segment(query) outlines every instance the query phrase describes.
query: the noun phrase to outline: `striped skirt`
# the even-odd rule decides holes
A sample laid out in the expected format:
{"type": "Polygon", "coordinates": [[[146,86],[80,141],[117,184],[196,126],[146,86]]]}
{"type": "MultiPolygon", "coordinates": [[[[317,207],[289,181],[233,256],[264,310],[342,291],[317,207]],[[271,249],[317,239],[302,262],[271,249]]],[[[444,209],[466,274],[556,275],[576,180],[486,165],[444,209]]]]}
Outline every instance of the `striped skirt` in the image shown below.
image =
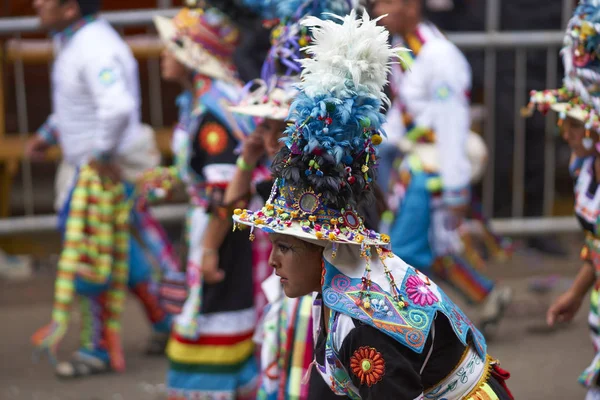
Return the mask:
{"type": "Polygon", "coordinates": [[[258,368],[254,356],[254,346],[252,338],[254,333],[255,310],[252,308],[245,310],[202,315],[198,321],[200,334],[198,338],[193,340],[180,336],[174,331],[167,346],[167,354],[170,360],[170,368],[167,380],[169,400],[190,400],[194,399],[213,400],[254,399],[258,372],[258,368]]]}

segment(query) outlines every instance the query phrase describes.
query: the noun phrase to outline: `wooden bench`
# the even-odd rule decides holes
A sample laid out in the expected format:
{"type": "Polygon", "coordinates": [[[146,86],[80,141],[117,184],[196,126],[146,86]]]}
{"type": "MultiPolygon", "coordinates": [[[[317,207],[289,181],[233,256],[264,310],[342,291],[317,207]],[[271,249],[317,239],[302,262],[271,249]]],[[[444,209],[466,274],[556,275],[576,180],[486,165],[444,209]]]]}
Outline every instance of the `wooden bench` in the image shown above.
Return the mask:
{"type": "MultiPolygon", "coordinates": [[[[10,194],[14,177],[18,171],[21,163],[24,159],[24,153],[26,140],[16,133],[5,134],[4,82],[4,78],[2,74],[2,68],[0,68],[0,218],[10,215],[10,194]]],[[[22,62],[24,64],[48,64],[53,58],[53,47],[50,39],[11,39],[6,42],[4,52],[0,52],[0,66],[4,57],[8,63],[22,62]]],[[[126,42],[130,47],[135,57],[139,60],[158,58],[164,46],[156,35],[136,35],[124,38],[126,42]]],[[[163,156],[171,156],[170,140],[171,136],[171,128],[159,128],[156,137],[158,146],[163,156]]],[[[49,160],[57,160],[61,157],[59,149],[53,149],[49,155],[49,160]]]]}

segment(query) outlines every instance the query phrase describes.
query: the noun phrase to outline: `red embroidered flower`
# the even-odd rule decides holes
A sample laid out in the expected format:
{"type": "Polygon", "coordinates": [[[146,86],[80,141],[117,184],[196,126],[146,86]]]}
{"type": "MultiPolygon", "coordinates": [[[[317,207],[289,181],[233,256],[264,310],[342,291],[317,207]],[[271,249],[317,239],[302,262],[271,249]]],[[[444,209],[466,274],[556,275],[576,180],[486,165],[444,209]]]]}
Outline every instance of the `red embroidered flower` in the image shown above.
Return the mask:
{"type": "Polygon", "coordinates": [[[385,373],[385,362],[380,352],[379,352],[374,348],[365,346],[356,350],[350,360],[350,365],[352,372],[360,379],[361,385],[366,383],[369,387],[380,381],[385,373]]]}

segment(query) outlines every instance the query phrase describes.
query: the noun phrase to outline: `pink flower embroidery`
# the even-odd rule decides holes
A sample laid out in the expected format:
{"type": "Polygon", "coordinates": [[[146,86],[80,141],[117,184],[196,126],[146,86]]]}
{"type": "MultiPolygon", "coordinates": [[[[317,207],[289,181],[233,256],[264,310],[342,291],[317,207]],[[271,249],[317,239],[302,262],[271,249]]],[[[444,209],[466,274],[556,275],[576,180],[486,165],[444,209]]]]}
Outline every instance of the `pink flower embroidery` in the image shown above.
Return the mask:
{"type": "Polygon", "coordinates": [[[422,280],[416,276],[410,276],[407,280],[405,285],[406,287],[406,291],[410,300],[414,303],[421,306],[431,305],[438,301],[438,299],[422,280]]]}

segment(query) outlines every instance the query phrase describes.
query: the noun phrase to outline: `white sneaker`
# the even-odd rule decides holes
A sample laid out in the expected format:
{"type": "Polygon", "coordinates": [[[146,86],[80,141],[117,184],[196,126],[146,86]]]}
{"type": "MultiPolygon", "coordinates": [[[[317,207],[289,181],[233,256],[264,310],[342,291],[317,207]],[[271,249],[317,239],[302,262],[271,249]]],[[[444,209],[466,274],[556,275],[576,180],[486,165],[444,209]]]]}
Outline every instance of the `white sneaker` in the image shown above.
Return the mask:
{"type": "Polygon", "coordinates": [[[14,281],[27,280],[33,275],[32,260],[31,256],[16,256],[8,255],[0,249],[0,279],[4,279],[14,281]]]}

